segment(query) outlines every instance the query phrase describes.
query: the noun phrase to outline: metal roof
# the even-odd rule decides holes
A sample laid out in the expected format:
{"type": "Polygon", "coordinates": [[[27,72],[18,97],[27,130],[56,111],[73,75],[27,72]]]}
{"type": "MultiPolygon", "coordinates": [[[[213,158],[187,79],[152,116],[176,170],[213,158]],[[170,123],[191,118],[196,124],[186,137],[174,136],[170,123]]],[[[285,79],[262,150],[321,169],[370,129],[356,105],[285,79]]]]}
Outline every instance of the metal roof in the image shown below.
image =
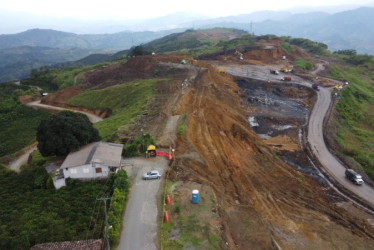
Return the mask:
{"type": "Polygon", "coordinates": [[[84,146],[77,151],[73,152],[68,155],[61,166],[61,168],[68,168],[80,166],[89,164],[96,163],[107,166],[115,166],[119,167],[121,162],[123,145],[119,144],[104,142],[95,142],[84,146]]]}

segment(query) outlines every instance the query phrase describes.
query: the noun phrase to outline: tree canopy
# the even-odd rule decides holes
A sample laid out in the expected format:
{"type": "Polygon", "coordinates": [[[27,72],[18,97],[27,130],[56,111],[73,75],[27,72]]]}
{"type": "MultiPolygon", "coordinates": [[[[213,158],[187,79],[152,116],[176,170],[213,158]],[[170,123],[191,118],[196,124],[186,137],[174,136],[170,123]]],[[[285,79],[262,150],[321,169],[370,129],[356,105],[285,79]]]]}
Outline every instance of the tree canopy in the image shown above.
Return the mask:
{"type": "Polygon", "coordinates": [[[95,141],[99,141],[101,139],[97,130],[93,127],[91,122],[88,119],[86,115],[69,111],[62,111],[62,112],[52,115],[40,123],[37,129],[37,133],[38,149],[43,156],[51,156],[55,155],[60,156],[66,155],[82,146],[95,141]]]}

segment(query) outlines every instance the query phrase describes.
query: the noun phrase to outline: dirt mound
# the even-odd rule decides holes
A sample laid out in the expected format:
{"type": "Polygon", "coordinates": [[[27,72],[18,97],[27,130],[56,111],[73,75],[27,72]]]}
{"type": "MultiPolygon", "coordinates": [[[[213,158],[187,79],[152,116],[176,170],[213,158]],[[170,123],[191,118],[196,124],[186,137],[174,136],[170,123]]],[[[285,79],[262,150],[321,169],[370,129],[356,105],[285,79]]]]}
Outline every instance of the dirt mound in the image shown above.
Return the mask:
{"type": "MultiPolygon", "coordinates": [[[[176,113],[187,114],[188,126],[186,134],[177,140],[177,163],[174,174],[180,179],[211,185],[219,198],[220,208],[220,214],[223,226],[222,233],[232,249],[271,249],[275,244],[285,249],[292,248],[324,249],[339,248],[359,248],[364,249],[370,247],[373,243],[374,234],[370,225],[364,221],[357,220],[328,199],[320,184],[294,170],[282,161],[251,132],[243,109],[240,103],[240,89],[229,76],[218,74],[216,69],[198,62],[197,65],[208,69],[200,74],[178,103],[176,113]],[[190,157],[197,154],[201,157],[190,157]],[[249,222],[251,226],[244,222],[249,222]]],[[[333,191],[329,191],[331,195],[335,195],[333,191]]]]}

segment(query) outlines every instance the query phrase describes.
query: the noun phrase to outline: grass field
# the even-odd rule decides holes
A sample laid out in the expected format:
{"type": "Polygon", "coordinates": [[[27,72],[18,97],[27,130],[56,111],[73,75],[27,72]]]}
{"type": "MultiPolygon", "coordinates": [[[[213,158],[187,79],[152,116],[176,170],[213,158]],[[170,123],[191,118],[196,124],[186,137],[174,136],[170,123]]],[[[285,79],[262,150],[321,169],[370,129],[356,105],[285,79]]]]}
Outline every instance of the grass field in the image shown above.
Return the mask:
{"type": "Polygon", "coordinates": [[[67,103],[74,106],[82,106],[91,109],[109,109],[112,111],[112,115],[101,122],[99,122],[94,125],[98,130],[103,140],[113,139],[116,135],[116,133],[120,127],[124,125],[137,115],[150,112],[155,95],[154,90],[154,84],[161,80],[157,79],[153,79],[149,80],[141,80],[113,86],[99,90],[87,90],[72,98],[67,103]]]}

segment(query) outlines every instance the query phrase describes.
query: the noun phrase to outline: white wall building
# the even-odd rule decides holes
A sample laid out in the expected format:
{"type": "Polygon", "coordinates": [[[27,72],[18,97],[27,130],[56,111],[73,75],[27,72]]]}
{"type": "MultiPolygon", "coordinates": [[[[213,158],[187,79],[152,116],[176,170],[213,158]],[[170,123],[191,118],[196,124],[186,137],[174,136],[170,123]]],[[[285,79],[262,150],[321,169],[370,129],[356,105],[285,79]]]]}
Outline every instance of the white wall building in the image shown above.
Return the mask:
{"type": "Polygon", "coordinates": [[[58,175],[53,178],[55,188],[58,189],[66,185],[65,178],[70,178],[84,180],[102,179],[108,177],[110,173],[114,173],[121,165],[123,144],[118,144],[103,142],[95,142],[84,146],[77,151],[72,152],[68,155],[59,169],[58,175]]]}

